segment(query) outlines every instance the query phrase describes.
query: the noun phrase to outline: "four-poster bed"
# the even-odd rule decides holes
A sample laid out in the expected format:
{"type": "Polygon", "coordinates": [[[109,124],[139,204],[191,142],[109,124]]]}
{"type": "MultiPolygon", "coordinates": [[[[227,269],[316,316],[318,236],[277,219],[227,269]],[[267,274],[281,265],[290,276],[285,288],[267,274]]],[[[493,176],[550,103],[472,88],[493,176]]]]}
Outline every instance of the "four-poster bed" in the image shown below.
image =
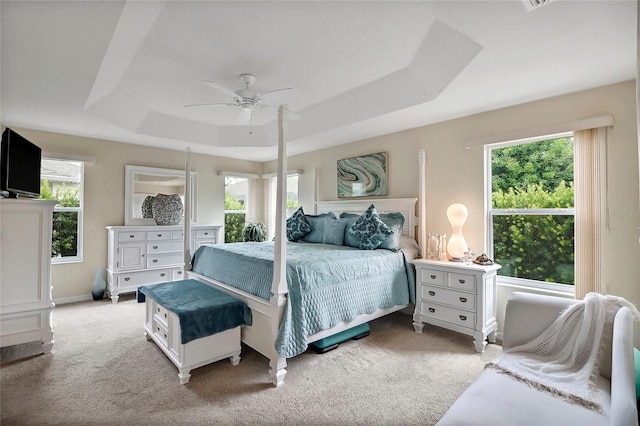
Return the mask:
{"type": "MultiPolygon", "coordinates": [[[[262,272],[262,281],[265,275],[272,276],[269,290],[267,282],[267,293],[250,292],[226,278],[222,279],[207,271],[217,271],[218,266],[207,266],[202,260],[205,251],[213,252],[235,248],[228,244],[202,248],[192,259],[187,238],[185,238],[185,268],[188,277],[209,284],[243,301],[252,311],[252,325],[242,328],[242,341],[268,358],[271,380],[275,386],[282,385],[286,372],[286,358],[299,353],[310,343],[405,308],[413,291],[414,285],[410,260],[417,255],[417,250],[409,259],[402,251],[374,250],[360,250],[349,247],[331,246],[336,250],[342,248],[348,251],[337,257],[374,255],[378,256],[381,262],[402,263],[403,270],[389,272],[390,279],[381,283],[382,289],[378,292],[386,295],[383,301],[368,302],[367,308],[342,306],[335,309],[349,311],[340,322],[332,318],[328,328],[319,329],[305,324],[304,331],[299,324],[284,324],[292,317],[301,317],[301,306],[286,305],[292,300],[315,299],[314,293],[307,298],[298,287],[288,288],[287,277],[301,287],[313,287],[305,281],[308,275],[313,275],[297,264],[293,269],[303,271],[297,280],[287,268],[287,250],[292,256],[292,262],[298,262],[298,252],[315,245],[310,243],[288,243],[285,231],[286,216],[285,212],[287,159],[286,154],[286,106],[281,106],[278,111],[278,124],[279,128],[275,241],[270,245],[266,255],[258,253],[251,261],[254,266],[271,255],[270,274],[262,272]],[[304,343],[296,342],[295,349],[288,349],[282,342],[283,338],[293,341],[284,329],[294,330],[293,334],[308,333],[303,335],[304,343]],[[353,309],[360,309],[357,315],[353,315],[353,309]],[[192,270],[191,260],[197,266],[192,270]]],[[[403,237],[415,243],[418,220],[415,214],[415,198],[391,199],[393,198],[321,202],[316,202],[316,214],[333,214],[338,218],[343,213],[361,215],[372,203],[380,214],[399,212],[404,216],[403,237]]],[[[351,292],[355,292],[353,285],[360,285],[360,293],[379,291],[367,286],[387,272],[374,271],[372,276],[361,276],[339,279],[351,286],[351,292]]],[[[267,246],[252,246],[259,243],[243,243],[248,250],[265,251],[267,246]]],[[[190,152],[186,152],[185,172],[189,183],[190,163],[190,152]]],[[[247,263],[242,264],[242,258],[236,267],[245,271],[243,280],[247,281],[247,263]]],[[[315,248],[324,251],[324,255],[333,254],[324,243],[315,248]]],[[[310,307],[304,306],[306,310],[322,309],[322,303],[310,307]]],[[[189,216],[189,202],[185,202],[185,218],[189,216]]],[[[189,236],[188,220],[185,220],[185,236],[189,236]]],[[[424,153],[420,152],[421,164],[424,164],[424,153]]],[[[335,303],[343,303],[338,296],[335,303]]],[[[244,254],[234,254],[241,259],[244,254]]],[[[332,264],[338,264],[340,260],[336,259],[332,264]]],[[[320,258],[323,254],[313,254],[320,258]]],[[[424,212],[422,204],[419,211],[424,212]]]]}

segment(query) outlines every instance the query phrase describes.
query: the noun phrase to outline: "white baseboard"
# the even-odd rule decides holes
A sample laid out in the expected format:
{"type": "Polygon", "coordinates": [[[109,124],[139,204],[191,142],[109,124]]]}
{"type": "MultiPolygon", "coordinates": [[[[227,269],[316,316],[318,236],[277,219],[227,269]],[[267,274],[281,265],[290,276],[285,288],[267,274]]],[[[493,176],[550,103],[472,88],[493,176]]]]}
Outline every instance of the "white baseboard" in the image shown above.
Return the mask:
{"type": "Polygon", "coordinates": [[[88,301],[93,300],[93,298],[91,294],[87,294],[89,295],[78,296],[63,298],[58,298],[53,300],[53,302],[57,305],[67,304],[72,303],[88,301]]]}

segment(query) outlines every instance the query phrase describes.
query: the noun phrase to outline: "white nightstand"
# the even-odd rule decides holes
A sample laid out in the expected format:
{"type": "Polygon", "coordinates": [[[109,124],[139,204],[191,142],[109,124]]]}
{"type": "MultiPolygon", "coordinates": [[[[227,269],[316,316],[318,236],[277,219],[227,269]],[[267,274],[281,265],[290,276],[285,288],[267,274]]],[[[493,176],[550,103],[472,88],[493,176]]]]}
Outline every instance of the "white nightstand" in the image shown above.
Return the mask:
{"type": "Polygon", "coordinates": [[[497,264],[484,266],[480,265],[445,261],[419,259],[413,261],[416,268],[416,306],[413,318],[414,327],[417,333],[421,333],[425,323],[447,328],[463,334],[474,336],[474,344],[477,352],[483,352],[488,341],[494,343],[497,326],[496,321],[496,272],[502,267],[497,264]]]}

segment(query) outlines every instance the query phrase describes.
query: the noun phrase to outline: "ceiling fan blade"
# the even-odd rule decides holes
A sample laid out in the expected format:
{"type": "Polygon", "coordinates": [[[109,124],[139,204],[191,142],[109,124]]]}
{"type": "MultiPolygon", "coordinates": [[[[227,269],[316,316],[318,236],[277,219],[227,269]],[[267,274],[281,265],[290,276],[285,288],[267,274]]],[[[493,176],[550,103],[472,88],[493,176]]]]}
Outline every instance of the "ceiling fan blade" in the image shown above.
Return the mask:
{"type": "Polygon", "coordinates": [[[203,82],[222,93],[235,99],[239,97],[235,92],[217,83],[205,80],[203,80],[203,82]]]}
{"type": "Polygon", "coordinates": [[[200,106],[215,107],[233,106],[237,106],[236,104],[228,103],[201,103],[199,104],[192,104],[184,105],[184,107],[202,107],[200,106]]]}
{"type": "Polygon", "coordinates": [[[252,110],[251,108],[242,108],[236,118],[236,121],[238,124],[245,125],[249,124],[251,122],[252,110]]]}
{"type": "Polygon", "coordinates": [[[293,90],[293,88],[280,88],[282,89],[277,89],[265,92],[259,95],[255,100],[264,100],[270,102],[278,102],[279,99],[284,99],[285,95],[289,94],[287,91],[293,90]]]}

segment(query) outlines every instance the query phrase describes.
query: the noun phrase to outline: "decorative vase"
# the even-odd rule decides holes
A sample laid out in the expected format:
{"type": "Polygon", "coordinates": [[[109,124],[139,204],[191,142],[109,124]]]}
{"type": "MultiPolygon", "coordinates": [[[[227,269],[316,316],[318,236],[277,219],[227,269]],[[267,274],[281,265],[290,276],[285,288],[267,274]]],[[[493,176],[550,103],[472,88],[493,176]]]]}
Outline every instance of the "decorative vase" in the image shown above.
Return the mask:
{"type": "Polygon", "coordinates": [[[97,269],[95,277],[93,281],[91,294],[92,293],[93,300],[102,300],[106,289],[106,283],[102,275],[101,269],[97,269]]]}
{"type": "Polygon", "coordinates": [[[468,209],[462,204],[457,203],[450,205],[447,209],[447,216],[452,228],[451,236],[447,245],[447,249],[448,259],[451,261],[464,261],[465,253],[469,251],[468,245],[462,233],[463,226],[468,216],[468,209]]]}
{"type": "Polygon", "coordinates": [[[147,196],[144,200],[141,207],[142,213],[142,218],[153,218],[153,216],[152,205],[155,198],[155,196],[147,196]]]}
{"type": "Polygon", "coordinates": [[[157,224],[158,225],[175,225],[179,223],[183,213],[183,204],[178,194],[164,195],[166,194],[157,194],[152,203],[152,209],[153,217],[157,224]]]}

